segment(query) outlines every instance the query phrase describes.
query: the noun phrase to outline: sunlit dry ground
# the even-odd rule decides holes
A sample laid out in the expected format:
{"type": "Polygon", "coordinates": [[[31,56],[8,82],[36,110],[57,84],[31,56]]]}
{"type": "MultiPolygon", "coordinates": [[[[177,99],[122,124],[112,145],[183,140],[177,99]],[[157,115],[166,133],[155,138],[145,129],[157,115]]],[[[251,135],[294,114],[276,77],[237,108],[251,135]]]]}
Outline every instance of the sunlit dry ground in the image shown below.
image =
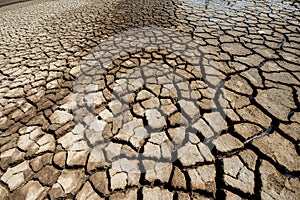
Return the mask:
{"type": "Polygon", "coordinates": [[[300,16],[299,1],[260,1],[134,0],[130,1],[114,0],[59,0],[55,1],[37,0],[0,7],[0,199],[189,199],[299,199],[300,160],[299,155],[300,112],[299,24],[300,16]]]}

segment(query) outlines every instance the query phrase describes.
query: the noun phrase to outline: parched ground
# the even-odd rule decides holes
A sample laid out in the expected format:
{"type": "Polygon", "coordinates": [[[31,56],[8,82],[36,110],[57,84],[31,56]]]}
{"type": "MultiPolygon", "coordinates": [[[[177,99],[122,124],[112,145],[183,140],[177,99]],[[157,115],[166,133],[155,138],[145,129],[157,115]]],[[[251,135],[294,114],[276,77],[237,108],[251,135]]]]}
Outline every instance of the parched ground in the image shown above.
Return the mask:
{"type": "Polygon", "coordinates": [[[181,0],[36,0],[0,7],[0,199],[150,199],[300,199],[300,175],[300,69],[299,64],[300,44],[300,4],[296,1],[247,1],[181,0]]]}

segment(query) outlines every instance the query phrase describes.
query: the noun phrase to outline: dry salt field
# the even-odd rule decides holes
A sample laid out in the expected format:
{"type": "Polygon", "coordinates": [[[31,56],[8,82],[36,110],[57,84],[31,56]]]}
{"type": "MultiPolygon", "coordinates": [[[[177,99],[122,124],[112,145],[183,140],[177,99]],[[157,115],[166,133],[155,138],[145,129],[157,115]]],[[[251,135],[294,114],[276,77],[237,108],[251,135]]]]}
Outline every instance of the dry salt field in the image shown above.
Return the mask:
{"type": "Polygon", "coordinates": [[[300,142],[300,26],[300,3],[296,0],[262,0],[258,1],[212,0],[39,0],[27,1],[3,0],[0,4],[0,199],[7,200],[63,199],[94,200],[144,199],[148,200],[233,199],[287,199],[296,200],[300,198],[300,142]]]}

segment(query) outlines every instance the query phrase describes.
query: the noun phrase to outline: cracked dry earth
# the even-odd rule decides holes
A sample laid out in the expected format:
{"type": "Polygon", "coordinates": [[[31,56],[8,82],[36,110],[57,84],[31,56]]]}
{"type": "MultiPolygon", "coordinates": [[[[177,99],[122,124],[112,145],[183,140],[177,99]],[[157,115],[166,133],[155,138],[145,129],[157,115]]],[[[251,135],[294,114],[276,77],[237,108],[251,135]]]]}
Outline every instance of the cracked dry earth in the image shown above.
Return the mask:
{"type": "Polygon", "coordinates": [[[300,114],[299,22],[300,18],[299,1],[273,1],[135,0],[130,1],[116,0],[37,0],[0,7],[0,156],[0,199],[202,199],[300,199],[300,161],[299,156],[300,114]]]}

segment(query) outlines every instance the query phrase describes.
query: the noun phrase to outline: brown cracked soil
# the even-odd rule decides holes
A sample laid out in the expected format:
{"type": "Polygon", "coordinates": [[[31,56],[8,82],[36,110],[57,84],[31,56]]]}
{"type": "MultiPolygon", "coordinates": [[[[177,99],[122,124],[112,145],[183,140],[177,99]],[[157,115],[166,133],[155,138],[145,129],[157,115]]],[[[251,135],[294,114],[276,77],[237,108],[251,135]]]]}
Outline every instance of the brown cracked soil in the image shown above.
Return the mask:
{"type": "Polygon", "coordinates": [[[271,1],[163,0],[35,0],[0,7],[0,199],[150,199],[295,199],[299,199],[300,154],[300,75],[299,60],[300,50],[299,23],[300,17],[299,2],[291,0],[285,1],[271,1]]]}

